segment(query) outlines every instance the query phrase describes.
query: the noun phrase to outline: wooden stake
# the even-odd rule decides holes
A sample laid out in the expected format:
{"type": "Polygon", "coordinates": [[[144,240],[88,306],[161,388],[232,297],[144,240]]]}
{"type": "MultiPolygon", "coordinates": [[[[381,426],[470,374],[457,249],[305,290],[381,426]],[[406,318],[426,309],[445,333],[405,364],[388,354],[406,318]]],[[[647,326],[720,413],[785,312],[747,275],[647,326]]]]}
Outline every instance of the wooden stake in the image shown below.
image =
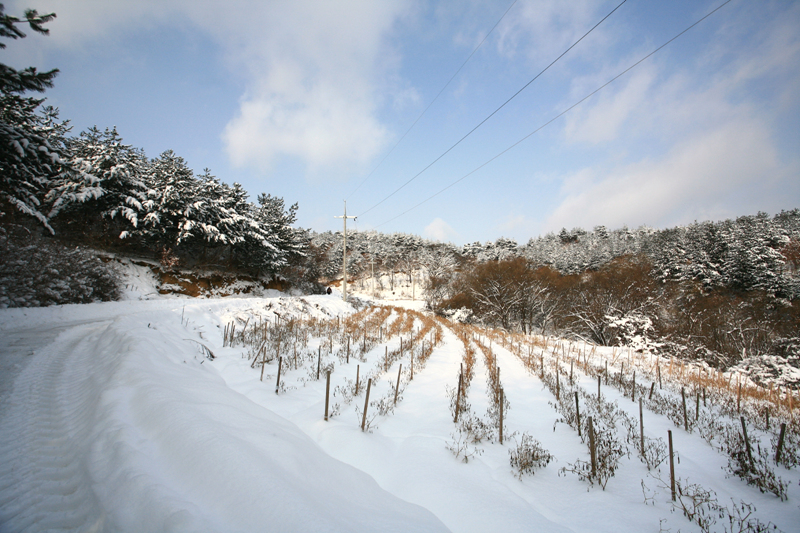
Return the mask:
{"type": "Polygon", "coordinates": [[[645,454],[645,442],[643,430],[643,401],[641,397],[639,400],[639,408],[640,430],[640,443],[642,458],[645,454]]]}
{"type": "Polygon", "coordinates": [[[636,376],[636,372],[634,369],[632,381],[632,386],[631,397],[633,402],[635,402],[635,392],[636,382],[635,380],[636,376]]]}
{"type": "Polygon", "coordinates": [[[326,421],[328,420],[329,404],[330,382],[330,375],[331,375],[330,371],[327,371],[326,389],[325,404],[325,409],[324,420],[326,421]]]}
{"type": "Polygon", "coordinates": [[[580,422],[579,401],[579,396],[577,391],[574,392],[576,407],[576,420],[578,436],[581,437],[581,426],[580,422]]]}
{"type": "Polygon", "coordinates": [[[460,410],[460,402],[462,390],[463,382],[463,362],[462,364],[462,370],[459,375],[457,395],[455,408],[454,423],[457,423],[460,410]]]}
{"type": "Polygon", "coordinates": [[[738,383],[737,402],[737,412],[740,413],[741,411],[741,382],[738,383]]]}
{"type": "Polygon", "coordinates": [[[502,389],[500,389],[499,415],[499,436],[500,444],[503,445],[503,415],[504,393],[502,389]]]}
{"type": "Polygon", "coordinates": [[[386,346],[385,349],[385,361],[384,365],[385,369],[385,372],[388,372],[388,346],[386,346]]]}
{"type": "Polygon", "coordinates": [[[750,464],[753,466],[754,464],[751,447],[749,439],[747,432],[745,420],[743,416],[740,416],[740,419],[742,427],[744,439],[745,440],[746,450],[750,464]]]}
{"type": "Polygon", "coordinates": [[[698,391],[696,394],[696,412],[695,421],[699,420],[700,404],[700,394],[698,391]]]}
{"type": "Polygon", "coordinates": [[[598,373],[597,379],[598,383],[598,402],[600,402],[601,398],[601,377],[598,373]]]}
{"type": "Polygon", "coordinates": [[[671,495],[672,501],[676,501],[675,479],[674,458],[673,446],[672,431],[668,429],[668,446],[669,450],[670,470],[670,479],[671,495]]]}
{"type": "Polygon", "coordinates": [[[649,400],[653,398],[652,397],[654,390],[655,382],[652,382],[648,398],[649,400]]]}
{"type": "Polygon", "coordinates": [[[570,363],[570,382],[572,385],[573,381],[573,369],[574,361],[571,360],[570,363]]]}
{"type": "Polygon", "coordinates": [[[350,338],[348,335],[347,339],[346,358],[346,362],[349,364],[350,343],[350,338]]]}
{"type": "Polygon", "coordinates": [[[496,366],[496,375],[498,386],[499,388],[500,386],[500,370],[499,366],[496,366]]]}
{"type": "Polygon", "coordinates": [[[402,362],[399,366],[398,373],[397,381],[394,398],[394,405],[396,405],[397,401],[398,394],[402,368],[402,362]]]}
{"type": "Polygon", "coordinates": [[[589,443],[590,447],[591,467],[591,471],[592,479],[595,479],[596,475],[596,457],[595,438],[593,424],[593,420],[591,416],[589,416],[588,419],[589,443]]]}
{"type": "Polygon", "coordinates": [[[683,387],[681,388],[682,400],[682,406],[684,421],[685,430],[688,432],[688,419],[687,414],[686,403],[685,388],[683,387]]]}
{"type": "Polygon", "coordinates": [[[361,428],[363,432],[365,430],[365,426],[368,406],[369,404],[369,400],[371,384],[371,379],[372,378],[368,379],[368,384],[367,388],[363,414],[361,428]]]}
{"type": "Polygon", "coordinates": [[[318,381],[320,377],[321,357],[321,344],[318,348],[318,358],[317,373],[316,378],[318,381]]]}
{"type": "Polygon", "coordinates": [[[663,389],[661,375],[660,369],[660,365],[657,365],[657,376],[659,385],[659,389],[663,389]]]}
{"type": "Polygon", "coordinates": [[[410,380],[413,380],[414,374],[414,355],[413,348],[410,352],[410,380]]]}
{"type": "Polygon", "coordinates": [[[786,426],[786,422],[781,423],[781,427],[777,446],[775,460],[776,463],[779,463],[784,443],[785,434],[786,426]]]}
{"type": "Polygon", "coordinates": [[[275,393],[278,394],[279,390],[280,381],[282,364],[282,357],[283,356],[279,357],[279,363],[277,377],[275,393]]]}
{"type": "Polygon", "coordinates": [[[360,369],[360,365],[357,365],[357,373],[355,387],[355,393],[357,396],[359,389],[360,369]]]}
{"type": "Polygon", "coordinates": [[[560,400],[560,381],[558,367],[556,367],[556,396],[557,400],[560,400]]]}

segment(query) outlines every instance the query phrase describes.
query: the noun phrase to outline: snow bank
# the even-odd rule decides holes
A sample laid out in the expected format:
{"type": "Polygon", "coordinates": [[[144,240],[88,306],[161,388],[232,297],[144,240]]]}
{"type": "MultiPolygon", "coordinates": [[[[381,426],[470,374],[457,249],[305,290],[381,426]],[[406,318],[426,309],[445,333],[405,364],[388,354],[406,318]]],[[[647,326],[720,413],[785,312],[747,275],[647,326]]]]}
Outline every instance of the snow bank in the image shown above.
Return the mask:
{"type": "Polygon", "coordinates": [[[181,308],[174,301],[142,310],[139,304],[71,306],[68,315],[56,309],[28,309],[26,322],[18,314],[0,314],[7,334],[28,340],[6,357],[28,359],[16,377],[0,422],[0,531],[40,531],[61,528],[94,531],[441,531],[447,530],[427,509],[403,501],[381,489],[371,477],[329,456],[293,424],[228,388],[199,349],[199,343],[209,343],[201,334],[211,323],[190,325],[181,321],[181,308]],[[55,340],[40,345],[21,328],[9,332],[9,322],[45,332],[59,325],[55,340]]]}

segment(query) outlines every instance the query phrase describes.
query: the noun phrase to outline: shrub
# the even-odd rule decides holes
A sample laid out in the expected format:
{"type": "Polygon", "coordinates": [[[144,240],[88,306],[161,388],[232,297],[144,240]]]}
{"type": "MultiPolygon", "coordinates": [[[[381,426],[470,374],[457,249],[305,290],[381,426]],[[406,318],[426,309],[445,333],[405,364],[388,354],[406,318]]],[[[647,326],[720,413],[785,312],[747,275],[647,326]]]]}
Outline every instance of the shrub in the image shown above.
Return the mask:
{"type": "Polygon", "coordinates": [[[39,236],[20,226],[0,226],[0,307],[30,307],[117,300],[120,296],[119,275],[111,264],[104,262],[89,250],[79,247],[66,247],[49,238],[39,236]]]}
{"type": "Polygon", "coordinates": [[[520,441],[515,448],[509,450],[510,465],[516,471],[519,478],[526,474],[533,475],[537,469],[546,467],[554,458],[547,450],[543,448],[540,442],[527,433],[523,433],[520,441]]]}

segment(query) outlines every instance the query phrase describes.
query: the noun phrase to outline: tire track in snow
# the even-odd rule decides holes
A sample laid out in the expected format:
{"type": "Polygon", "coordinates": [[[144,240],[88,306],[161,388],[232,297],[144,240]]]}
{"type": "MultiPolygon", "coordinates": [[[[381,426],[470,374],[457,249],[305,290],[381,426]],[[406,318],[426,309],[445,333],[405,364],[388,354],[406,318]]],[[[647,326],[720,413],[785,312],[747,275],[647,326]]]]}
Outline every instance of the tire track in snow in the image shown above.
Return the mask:
{"type": "Polygon", "coordinates": [[[94,351],[90,347],[110,322],[106,322],[74,326],[57,335],[54,342],[37,351],[15,379],[12,394],[6,399],[0,425],[0,531],[102,531],[104,520],[102,510],[92,489],[92,482],[87,463],[94,410],[101,391],[102,376],[114,362],[113,357],[98,361],[87,356],[94,351]]]}

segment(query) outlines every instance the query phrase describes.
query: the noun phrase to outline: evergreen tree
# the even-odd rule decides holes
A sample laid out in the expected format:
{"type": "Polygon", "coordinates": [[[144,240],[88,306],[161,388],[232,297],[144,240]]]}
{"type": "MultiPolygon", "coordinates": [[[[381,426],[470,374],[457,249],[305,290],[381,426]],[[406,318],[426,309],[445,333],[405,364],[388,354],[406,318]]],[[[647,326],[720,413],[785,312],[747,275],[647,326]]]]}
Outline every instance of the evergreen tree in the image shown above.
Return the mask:
{"type": "MultiPolygon", "coordinates": [[[[43,100],[23,95],[28,92],[42,92],[53,85],[53,80],[58,72],[57,68],[43,73],[33,67],[17,70],[0,62],[0,217],[8,215],[7,209],[36,218],[40,223],[53,232],[41,207],[43,198],[49,187],[51,179],[59,175],[64,164],[64,137],[69,125],[58,121],[57,109],[47,107],[36,113],[43,100]]],[[[55,14],[40,15],[34,10],[26,10],[24,21],[6,14],[0,3],[0,37],[18,39],[26,36],[17,25],[26,22],[34,32],[46,35],[50,32],[42,25],[55,18],[55,14]]],[[[0,42],[0,49],[5,48],[6,44],[0,42]]]]}
{"type": "Polygon", "coordinates": [[[195,212],[202,208],[202,200],[198,200],[200,184],[186,164],[182,157],[178,156],[171,150],[167,150],[157,158],[152,160],[146,180],[148,187],[146,194],[147,198],[143,205],[147,212],[141,232],[147,241],[168,248],[175,247],[191,236],[196,223],[195,212]]]}
{"type": "Polygon", "coordinates": [[[252,211],[252,222],[248,226],[242,243],[235,247],[236,258],[240,267],[253,271],[256,275],[274,274],[288,266],[291,259],[303,256],[309,240],[305,232],[291,227],[296,220],[297,204],[292,205],[287,211],[283,199],[266,194],[260,194],[258,198],[259,206],[252,211]]]}
{"type": "Polygon", "coordinates": [[[781,292],[780,273],[784,264],[784,258],[776,249],[780,243],[771,221],[766,213],[759,213],[755,216],[746,216],[738,218],[729,228],[727,235],[728,247],[728,252],[724,266],[728,279],[728,284],[734,288],[746,290],[760,289],[772,294],[781,292]]]}
{"type": "MultiPolygon", "coordinates": [[[[193,202],[194,208],[189,230],[193,238],[201,242],[211,245],[217,244],[230,246],[243,242],[252,217],[252,206],[247,200],[247,194],[237,182],[233,187],[221,182],[210,173],[209,169],[204,169],[204,173],[198,177],[198,186],[195,190],[197,196],[193,202]]],[[[191,240],[185,236],[184,241],[191,240]]]]}
{"type": "MultiPolygon", "coordinates": [[[[139,226],[139,217],[143,210],[143,204],[146,200],[146,188],[144,180],[149,164],[142,151],[122,143],[122,139],[114,128],[100,132],[95,126],[66,142],[71,155],[67,171],[55,181],[47,197],[51,205],[48,218],[59,218],[65,223],[83,227],[87,231],[97,232],[102,236],[125,238],[139,226]]],[[[72,227],[70,233],[74,234],[77,230],[72,227]]]]}

